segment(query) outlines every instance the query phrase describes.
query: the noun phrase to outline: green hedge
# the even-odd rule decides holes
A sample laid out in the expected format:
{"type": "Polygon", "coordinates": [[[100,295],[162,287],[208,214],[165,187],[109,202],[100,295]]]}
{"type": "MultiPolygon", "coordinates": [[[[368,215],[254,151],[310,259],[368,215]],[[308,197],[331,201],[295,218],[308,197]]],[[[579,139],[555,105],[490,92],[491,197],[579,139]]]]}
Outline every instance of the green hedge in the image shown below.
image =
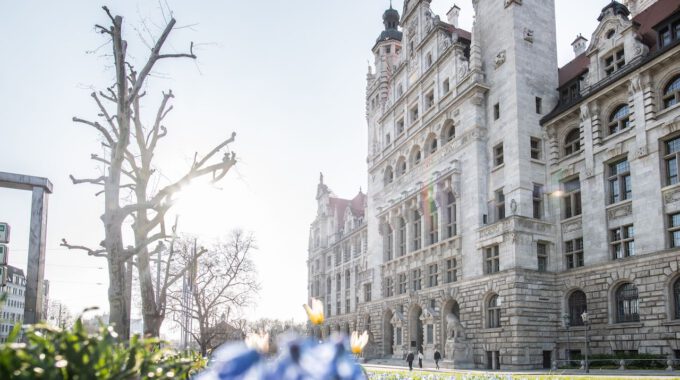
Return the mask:
{"type": "Polygon", "coordinates": [[[79,318],[71,330],[62,330],[42,324],[25,327],[24,342],[19,342],[18,337],[21,331],[21,326],[17,325],[10,334],[6,343],[0,344],[0,379],[102,379],[185,379],[205,366],[205,361],[199,356],[192,353],[178,354],[166,349],[160,349],[160,340],[133,337],[129,343],[120,342],[111,327],[100,326],[96,334],[88,334],[79,318]]]}
{"type": "MultiPolygon", "coordinates": [[[[626,360],[625,367],[627,369],[665,369],[667,366],[666,362],[667,357],[663,355],[643,354],[598,354],[594,355],[589,355],[589,368],[596,369],[618,369],[620,366],[620,360],[626,360]],[[630,359],[643,359],[643,361],[636,361],[630,359]]],[[[574,355],[571,359],[573,363],[571,364],[579,364],[575,367],[580,367],[580,361],[586,359],[581,355],[574,355]]]]}

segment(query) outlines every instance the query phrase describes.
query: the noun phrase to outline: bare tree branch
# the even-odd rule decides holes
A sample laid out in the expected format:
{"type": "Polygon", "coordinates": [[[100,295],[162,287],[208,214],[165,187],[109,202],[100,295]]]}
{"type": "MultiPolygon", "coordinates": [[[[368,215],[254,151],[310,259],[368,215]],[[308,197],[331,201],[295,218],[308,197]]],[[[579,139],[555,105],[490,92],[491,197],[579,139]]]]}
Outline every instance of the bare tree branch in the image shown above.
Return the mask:
{"type": "Polygon", "coordinates": [[[78,245],[72,245],[67,242],[66,239],[62,239],[60,246],[62,246],[72,250],[81,250],[86,251],[89,256],[100,257],[109,257],[106,253],[106,249],[92,249],[84,246],[78,245]]]}

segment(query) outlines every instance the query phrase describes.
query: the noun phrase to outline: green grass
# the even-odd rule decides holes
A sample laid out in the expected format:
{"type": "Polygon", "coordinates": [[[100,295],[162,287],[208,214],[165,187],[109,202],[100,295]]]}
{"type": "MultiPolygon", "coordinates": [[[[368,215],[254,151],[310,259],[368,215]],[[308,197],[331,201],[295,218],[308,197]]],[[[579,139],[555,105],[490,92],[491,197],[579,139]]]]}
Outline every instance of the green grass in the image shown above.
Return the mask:
{"type": "MultiPolygon", "coordinates": [[[[579,380],[602,379],[612,380],[623,378],[629,379],[634,378],[634,375],[614,376],[601,376],[589,374],[580,375],[538,374],[512,374],[496,372],[491,373],[487,373],[480,371],[452,371],[434,372],[423,370],[415,370],[411,371],[398,369],[388,369],[366,368],[369,375],[369,380],[403,380],[407,379],[414,380],[515,380],[579,380]]],[[[680,379],[680,377],[662,377],[646,376],[642,378],[649,380],[655,379],[680,379]]]]}

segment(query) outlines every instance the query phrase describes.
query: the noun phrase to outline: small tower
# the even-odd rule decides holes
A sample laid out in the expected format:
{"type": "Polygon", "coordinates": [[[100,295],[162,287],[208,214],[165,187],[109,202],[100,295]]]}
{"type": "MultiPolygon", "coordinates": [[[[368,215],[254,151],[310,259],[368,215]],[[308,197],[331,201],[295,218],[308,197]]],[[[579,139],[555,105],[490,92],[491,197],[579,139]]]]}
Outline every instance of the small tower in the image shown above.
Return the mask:
{"type": "Polygon", "coordinates": [[[572,42],[571,46],[573,47],[573,50],[576,58],[585,52],[587,48],[587,44],[588,40],[580,34],[579,34],[576,39],[572,42]]]}
{"type": "Polygon", "coordinates": [[[399,12],[391,7],[385,11],[382,18],[385,28],[378,37],[373,48],[375,59],[376,74],[381,75],[384,71],[389,69],[388,64],[395,64],[398,53],[401,49],[402,32],[398,30],[400,17],[399,12]]]}

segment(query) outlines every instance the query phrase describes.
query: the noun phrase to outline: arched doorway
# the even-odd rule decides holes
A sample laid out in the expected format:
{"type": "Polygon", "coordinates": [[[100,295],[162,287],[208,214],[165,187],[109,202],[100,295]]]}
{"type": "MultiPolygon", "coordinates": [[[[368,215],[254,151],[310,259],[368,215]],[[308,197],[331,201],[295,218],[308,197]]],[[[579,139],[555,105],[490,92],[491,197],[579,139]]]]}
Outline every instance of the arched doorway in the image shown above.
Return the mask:
{"type": "Polygon", "coordinates": [[[423,349],[423,327],[422,322],[420,318],[422,315],[422,308],[418,305],[414,305],[410,310],[408,323],[409,327],[409,350],[419,352],[423,349]]]}
{"type": "Polygon", "coordinates": [[[383,355],[390,357],[394,354],[393,350],[394,342],[394,329],[391,321],[393,317],[393,313],[391,309],[386,309],[383,320],[383,355]]]}
{"type": "Polygon", "coordinates": [[[447,317],[449,314],[453,314],[460,319],[460,311],[459,304],[454,299],[448,299],[444,304],[442,308],[441,319],[442,324],[441,329],[441,339],[439,345],[440,352],[441,352],[443,357],[448,358],[446,351],[446,342],[449,337],[447,335],[447,317]]]}

